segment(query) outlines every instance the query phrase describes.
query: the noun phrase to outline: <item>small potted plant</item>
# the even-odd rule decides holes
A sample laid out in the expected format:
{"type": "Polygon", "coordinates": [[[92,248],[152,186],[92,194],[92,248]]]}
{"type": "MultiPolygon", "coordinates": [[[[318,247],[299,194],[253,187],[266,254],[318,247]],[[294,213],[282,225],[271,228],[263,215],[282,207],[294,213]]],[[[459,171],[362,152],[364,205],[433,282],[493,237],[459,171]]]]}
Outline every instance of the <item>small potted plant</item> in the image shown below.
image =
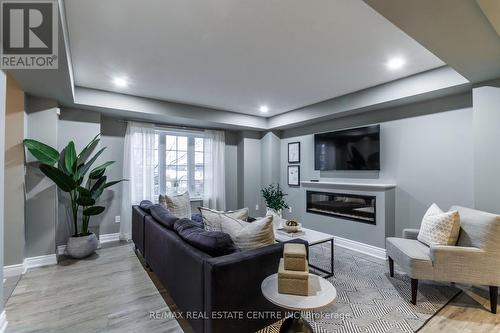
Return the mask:
{"type": "Polygon", "coordinates": [[[266,215],[276,215],[282,218],[282,210],[289,207],[284,198],[287,194],[283,193],[279,184],[270,184],[270,185],[260,190],[266,202],[266,215]]]}
{"type": "Polygon", "coordinates": [[[108,161],[91,169],[93,164],[106,148],[102,148],[91,157],[100,140],[100,135],[98,135],[77,155],[74,142],[70,141],[61,152],[41,142],[26,138],[23,143],[27,149],[39,162],[38,167],[42,173],[53,181],[61,191],[68,193],[70,202],[72,220],[75,231],[68,241],[66,250],[69,255],[75,258],[84,258],[93,253],[98,248],[98,240],[95,234],[89,231],[90,217],[101,214],[106,208],[96,204],[105,189],[119,183],[124,180],[107,181],[106,170],[115,161],[108,161]],[[79,221],[79,213],[81,213],[81,218],[79,221]]]}

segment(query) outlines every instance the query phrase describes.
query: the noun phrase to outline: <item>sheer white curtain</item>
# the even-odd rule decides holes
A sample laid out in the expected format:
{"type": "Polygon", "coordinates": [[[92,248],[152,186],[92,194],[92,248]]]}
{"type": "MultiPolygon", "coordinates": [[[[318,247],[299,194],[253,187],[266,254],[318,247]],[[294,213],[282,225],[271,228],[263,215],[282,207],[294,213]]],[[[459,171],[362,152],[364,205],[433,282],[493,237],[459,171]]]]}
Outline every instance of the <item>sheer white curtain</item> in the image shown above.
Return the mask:
{"type": "Polygon", "coordinates": [[[130,180],[123,183],[122,203],[120,229],[120,238],[126,240],[131,239],[131,233],[132,205],[138,204],[143,200],[149,200],[154,202],[154,170],[157,159],[155,148],[155,132],[154,125],[132,122],[128,122],[124,146],[123,178],[130,180]]]}
{"type": "Polygon", "coordinates": [[[205,130],[204,151],[204,191],[203,206],[219,210],[226,210],[225,187],[225,134],[223,131],[205,130]]]}

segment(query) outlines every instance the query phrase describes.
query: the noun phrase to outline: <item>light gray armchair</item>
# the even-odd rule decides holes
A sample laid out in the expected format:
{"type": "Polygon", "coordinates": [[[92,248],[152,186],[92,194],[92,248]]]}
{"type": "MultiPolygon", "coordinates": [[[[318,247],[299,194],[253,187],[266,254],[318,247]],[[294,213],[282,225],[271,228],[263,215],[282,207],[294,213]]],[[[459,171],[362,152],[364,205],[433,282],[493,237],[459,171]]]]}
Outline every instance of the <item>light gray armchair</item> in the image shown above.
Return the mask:
{"type": "Polygon", "coordinates": [[[489,286],[490,296],[491,312],[496,314],[498,294],[498,286],[500,286],[500,216],[464,207],[455,206],[450,209],[459,211],[461,226],[459,238],[456,246],[433,246],[429,247],[417,240],[419,229],[404,229],[402,238],[391,237],[386,239],[386,246],[389,263],[390,276],[394,277],[394,262],[396,262],[411,279],[412,304],[416,304],[418,284],[419,279],[439,281],[447,281],[489,286]]]}

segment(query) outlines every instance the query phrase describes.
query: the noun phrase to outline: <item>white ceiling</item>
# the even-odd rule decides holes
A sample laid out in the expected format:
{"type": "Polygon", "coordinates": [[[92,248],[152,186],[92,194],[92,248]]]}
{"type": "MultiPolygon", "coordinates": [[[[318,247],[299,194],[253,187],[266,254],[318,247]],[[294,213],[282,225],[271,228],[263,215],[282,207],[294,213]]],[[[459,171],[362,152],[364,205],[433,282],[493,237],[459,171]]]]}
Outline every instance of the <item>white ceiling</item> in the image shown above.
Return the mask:
{"type": "Polygon", "coordinates": [[[140,0],[65,0],[71,55],[76,85],[165,100],[205,106],[243,113],[261,115],[258,110],[261,104],[268,104],[270,111],[264,116],[271,116],[444,65],[444,63],[360,0],[254,0],[250,1],[222,0],[140,0]],[[384,63],[393,56],[403,56],[408,64],[400,71],[388,71],[384,63]],[[111,81],[117,77],[127,77],[130,84],[127,88],[116,88],[111,81]]]}

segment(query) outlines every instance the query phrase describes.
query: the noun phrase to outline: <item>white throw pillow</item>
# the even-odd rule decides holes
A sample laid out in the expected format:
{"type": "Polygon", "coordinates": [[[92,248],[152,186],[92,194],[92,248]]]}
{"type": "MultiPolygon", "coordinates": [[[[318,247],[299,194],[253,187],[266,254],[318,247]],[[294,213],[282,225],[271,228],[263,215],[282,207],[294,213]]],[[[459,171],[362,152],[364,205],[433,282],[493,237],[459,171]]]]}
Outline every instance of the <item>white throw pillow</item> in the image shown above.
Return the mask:
{"type": "Polygon", "coordinates": [[[423,218],[417,239],[421,242],[429,246],[436,245],[456,245],[459,236],[460,228],[460,217],[458,211],[443,212],[436,204],[432,204],[425,214],[423,218]]]}
{"type": "Polygon", "coordinates": [[[205,230],[210,231],[221,231],[221,215],[226,215],[233,218],[240,220],[247,221],[249,214],[249,208],[244,208],[234,211],[219,211],[212,209],[204,207],[198,207],[199,211],[203,218],[205,230]]]}
{"type": "Polygon", "coordinates": [[[168,195],[159,195],[159,203],[164,206],[174,215],[180,219],[185,218],[191,219],[192,214],[191,211],[191,204],[189,194],[190,193],[186,192],[184,194],[172,196],[168,195]]]}
{"type": "Polygon", "coordinates": [[[253,249],[270,245],[275,243],[275,240],[273,224],[273,216],[268,216],[252,222],[247,222],[230,217],[226,215],[222,215],[221,222],[222,232],[229,234],[236,246],[243,250],[253,249]]]}

